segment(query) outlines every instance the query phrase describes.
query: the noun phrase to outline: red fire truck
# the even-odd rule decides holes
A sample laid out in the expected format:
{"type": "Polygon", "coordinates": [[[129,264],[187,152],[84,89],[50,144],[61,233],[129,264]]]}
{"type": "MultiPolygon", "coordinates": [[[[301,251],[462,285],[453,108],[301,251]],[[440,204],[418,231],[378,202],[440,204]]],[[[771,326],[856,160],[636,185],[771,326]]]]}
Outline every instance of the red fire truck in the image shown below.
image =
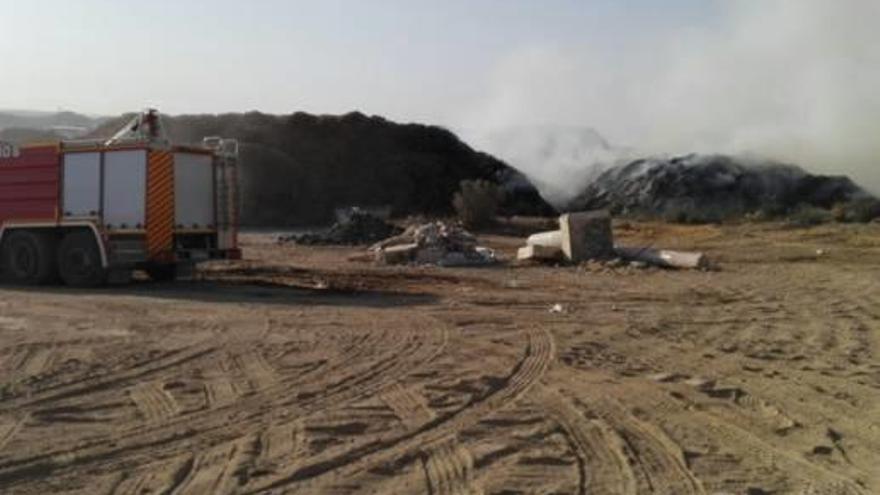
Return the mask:
{"type": "Polygon", "coordinates": [[[205,260],[241,257],[237,242],[237,177],[238,143],[230,139],[208,138],[199,146],[174,146],[165,138],[159,115],[155,110],[148,110],[137,116],[112,138],[104,141],[66,141],[45,145],[18,146],[0,142],[0,276],[7,282],[28,285],[48,284],[59,279],[68,285],[83,287],[97,286],[113,280],[127,280],[135,269],[145,270],[155,280],[169,280],[192,270],[195,263],[205,260]]]}

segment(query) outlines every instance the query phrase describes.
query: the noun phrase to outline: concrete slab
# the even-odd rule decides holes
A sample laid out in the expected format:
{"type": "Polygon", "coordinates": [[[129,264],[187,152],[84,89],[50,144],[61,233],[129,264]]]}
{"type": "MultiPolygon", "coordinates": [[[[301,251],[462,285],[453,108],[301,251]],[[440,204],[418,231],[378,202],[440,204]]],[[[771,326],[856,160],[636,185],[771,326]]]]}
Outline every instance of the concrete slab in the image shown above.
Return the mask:
{"type": "Polygon", "coordinates": [[[576,263],[592,259],[614,257],[614,245],[610,214],[605,211],[586,212],[565,214],[560,217],[560,224],[563,252],[568,259],[576,263]]]}
{"type": "Polygon", "coordinates": [[[558,247],[535,245],[529,245],[518,249],[517,259],[521,261],[529,261],[533,260],[537,261],[558,260],[563,258],[562,248],[558,247]]]}
{"type": "Polygon", "coordinates": [[[543,232],[532,235],[527,240],[527,246],[540,246],[561,248],[562,244],[562,233],[559,229],[555,231],[543,232]]]}
{"type": "Polygon", "coordinates": [[[418,245],[414,243],[406,244],[393,246],[380,250],[376,252],[377,257],[377,261],[388,264],[399,264],[411,262],[414,258],[419,249],[418,245]]]}

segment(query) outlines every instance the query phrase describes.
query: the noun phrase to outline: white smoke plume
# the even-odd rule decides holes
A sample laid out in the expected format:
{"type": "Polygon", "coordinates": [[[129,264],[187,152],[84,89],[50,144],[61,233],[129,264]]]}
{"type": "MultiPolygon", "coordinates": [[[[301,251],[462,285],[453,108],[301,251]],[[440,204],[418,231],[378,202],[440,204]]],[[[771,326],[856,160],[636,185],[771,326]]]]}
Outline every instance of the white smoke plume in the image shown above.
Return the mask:
{"type": "Polygon", "coordinates": [[[614,147],[603,148],[590,140],[555,140],[562,148],[548,153],[548,142],[536,139],[531,150],[527,141],[505,138],[511,128],[548,128],[547,124],[597,128],[611,143],[635,148],[642,154],[715,153],[743,154],[796,163],[815,173],[848,174],[857,182],[875,193],[880,191],[880,32],[876,27],[880,14],[879,0],[730,0],[721,3],[720,21],[708,27],[669,32],[662,43],[647,43],[635,34],[613,53],[589,47],[534,46],[515,52],[494,71],[483,102],[462,119],[464,137],[478,146],[507,160],[557,191],[570,192],[580,177],[572,175],[572,163],[557,157],[585,157],[578,166],[589,169],[593,162],[607,163],[617,153],[614,147]]]}

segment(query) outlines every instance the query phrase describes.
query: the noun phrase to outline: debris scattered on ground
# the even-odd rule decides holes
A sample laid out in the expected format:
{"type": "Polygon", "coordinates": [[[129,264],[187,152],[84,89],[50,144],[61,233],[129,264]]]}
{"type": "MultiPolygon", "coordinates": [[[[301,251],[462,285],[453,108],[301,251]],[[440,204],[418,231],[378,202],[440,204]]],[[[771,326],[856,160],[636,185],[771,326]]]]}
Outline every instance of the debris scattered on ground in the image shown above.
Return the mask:
{"type": "Polygon", "coordinates": [[[618,247],[614,246],[610,215],[603,211],[563,214],[559,219],[560,230],[538,233],[528,237],[526,246],[519,249],[517,257],[519,261],[551,262],[564,259],[572,263],[599,262],[603,269],[612,269],[627,266],[637,269],[643,269],[652,266],[667,268],[698,269],[708,269],[710,265],[709,261],[703,253],[695,253],[644,248],[618,247]]]}
{"type": "Polygon", "coordinates": [[[711,267],[708,259],[703,253],[693,252],[685,252],[665,250],[660,250],[648,248],[638,248],[618,247],[614,250],[621,256],[632,261],[639,261],[648,264],[666,268],[695,269],[707,269],[711,267]]]}
{"type": "Polygon", "coordinates": [[[566,312],[566,311],[563,305],[559,304],[555,304],[550,308],[549,312],[553,314],[561,314],[566,312]]]}
{"type": "Polygon", "coordinates": [[[532,260],[545,261],[557,261],[563,259],[563,253],[561,248],[557,247],[537,245],[528,245],[518,250],[517,259],[521,261],[528,261],[532,260]]]}
{"type": "Polygon", "coordinates": [[[350,208],[346,214],[340,216],[340,220],[325,232],[297,234],[279,238],[279,242],[288,242],[307,245],[354,245],[369,244],[398,234],[404,230],[390,223],[375,215],[359,208],[350,208]]]}
{"type": "Polygon", "coordinates": [[[607,212],[601,211],[589,212],[563,214],[559,219],[559,230],[539,233],[531,236],[527,239],[527,245],[518,252],[518,260],[556,260],[564,258],[572,262],[577,263],[593,259],[601,259],[613,257],[613,236],[611,228],[611,217],[607,212]]]}
{"type": "Polygon", "coordinates": [[[496,254],[490,249],[478,245],[476,237],[458,225],[438,221],[416,226],[411,226],[400,234],[373,245],[370,250],[374,252],[376,261],[387,264],[405,264],[410,263],[443,266],[470,266],[491,264],[497,262],[496,254]]]}

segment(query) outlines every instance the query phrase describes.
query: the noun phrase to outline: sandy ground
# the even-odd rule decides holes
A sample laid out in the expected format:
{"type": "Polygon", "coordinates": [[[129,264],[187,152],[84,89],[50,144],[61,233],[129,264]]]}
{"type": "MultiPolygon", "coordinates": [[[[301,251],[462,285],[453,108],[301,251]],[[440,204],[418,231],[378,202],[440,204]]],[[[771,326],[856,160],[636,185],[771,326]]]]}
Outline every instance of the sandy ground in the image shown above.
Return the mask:
{"type": "MultiPolygon", "coordinates": [[[[246,262],[208,266],[200,282],[178,284],[139,283],[96,291],[0,287],[0,492],[103,494],[295,493],[492,494],[543,493],[606,494],[880,494],[880,226],[834,226],[795,231],[775,225],[703,227],[620,224],[616,235],[626,243],[706,250],[722,267],[716,272],[517,266],[486,269],[392,268],[348,261],[353,249],[278,247],[265,235],[244,235],[246,262]]],[[[483,239],[509,256],[521,239],[493,234],[483,239]]]]}

